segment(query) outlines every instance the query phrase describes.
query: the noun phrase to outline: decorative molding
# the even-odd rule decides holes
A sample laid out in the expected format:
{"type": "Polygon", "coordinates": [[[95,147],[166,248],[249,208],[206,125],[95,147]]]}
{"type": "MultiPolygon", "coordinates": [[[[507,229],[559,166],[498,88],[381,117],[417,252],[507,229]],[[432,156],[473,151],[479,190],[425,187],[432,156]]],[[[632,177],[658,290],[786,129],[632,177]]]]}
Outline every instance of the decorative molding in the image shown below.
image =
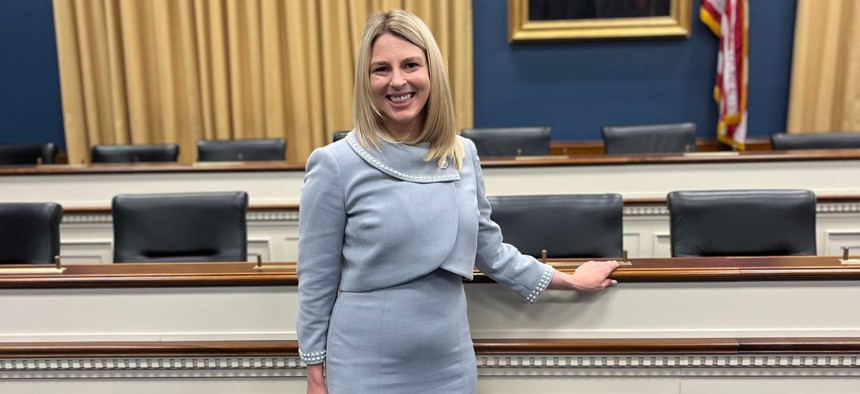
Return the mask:
{"type": "Polygon", "coordinates": [[[62,224],[112,224],[112,218],[111,214],[76,214],[64,213],[62,220],[62,224]]]}
{"type": "Polygon", "coordinates": [[[28,371],[103,371],[120,370],[124,371],[141,370],[249,370],[272,369],[288,369],[305,368],[298,357],[141,357],[132,357],[128,358],[118,357],[102,358],[83,357],[79,358],[9,359],[0,359],[0,371],[5,372],[13,371],[17,372],[28,371]]]}
{"type": "MultiPolygon", "coordinates": [[[[623,209],[623,214],[625,217],[640,216],[667,216],[669,213],[667,206],[663,204],[657,205],[643,205],[625,206],[623,209]]],[[[837,203],[818,203],[816,206],[816,213],[820,214],[825,213],[860,213],[860,203],[856,202],[839,202],[837,203]]]]}
{"type": "Polygon", "coordinates": [[[624,369],[635,368],[733,368],[738,369],[761,368],[857,368],[859,359],[858,355],[828,354],[802,355],[781,354],[777,355],[578,355],[574,356],[556,355],[498,355],[478,357],[478,367],[486,369],[522,368],[529,369],[564,368],[620,368],[624,369]]]}
{"type": "MultiPolygon", "coordinates": [[[[477,357],[478,376],[644,376],[781,376],[829,376],[860,377],[857,355],[626,355],[615,355],[494,355],[477,357]]],[[[83,357],[79,358],[0,359],[0,380],[25,379],[176,379],[255,377],[305,377],[305,366],[298,357],[140,357],[124,358],[118,357],[102,358],[83,357]]]]}
{"type": "Polygon", "coordinates": [[[247,220],[250,222],[260,222],[283,221],[299,221],[299,214],[297,210],[293,211],[263,211],[257,212],[253,211],[249,211],[247,215],[247,220]]]}
{"type": "MultiPolygon", "coordinates": [[[[285,221],[290,222],[297,222],[299,218],[299,214],[297,210],[291,210],[289,211],[249,211],[246,216],[248,222],[281,222],[285,221]]],[[[112,224],[112,217],[110,213],[102,214],[97,214],[89,213],[85,214],[67,213],[63,216],[62,224],[112,224]]]]}
{"type": "Polygon", "coordinates": [[[623,208],[623,216],[627,217],[638,216],[668,216],[669,214],[668,208],[664,205],[655,205],[651,206],[631,206],[623,208]]]}
{"type": "MultiPolygon", "coordinates": [[[[247,213],[247,218],[248,222],[296,222],[300,219],[298,210],[293,210],[271,211],[267,210],[255,211],[252,210],[247,213]]],[[[63,224],[108,224],[112,223],[112,216],[108,213],[103,214],[97,213],[66,213],[63,218],[63,224]]],[[[623,210],[624,216],[632,217],[635,216],[666,216],[669,214],[668,209],[663,203],[657,203],[653,205],[635,205],[625,206],[623,210]]],[[[837,202],[833,203],[818,203],[816,209],[816,213],[860,213],[860,202],[837,202]]]]}
{"type": "Polygon", "coordinates": [[[860,212],[860,203],[854,202],[845,202],[843,203],[821,203],[817,204],[816,211],[818,213],[856,213],[860,212]]]}

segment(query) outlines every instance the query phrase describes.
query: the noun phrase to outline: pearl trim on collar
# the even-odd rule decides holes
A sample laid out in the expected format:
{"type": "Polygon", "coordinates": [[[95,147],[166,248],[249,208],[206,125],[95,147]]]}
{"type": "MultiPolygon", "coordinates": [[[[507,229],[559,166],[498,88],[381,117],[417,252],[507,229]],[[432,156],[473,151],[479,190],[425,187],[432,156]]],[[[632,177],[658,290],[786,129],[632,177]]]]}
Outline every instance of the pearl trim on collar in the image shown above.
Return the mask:
{"type": "Polygon", "coordinates": [[[460,180],[460,177],[458,173],[446,175],[426,176],[407,174],[391,167],[379,160],[364,149],[355,139],[351,134],[345,138],[354,151],[359,154],[359,156],[374,167],[388,174],[404,180],[408,180],[420,182],[426,182],[460,180]]]}

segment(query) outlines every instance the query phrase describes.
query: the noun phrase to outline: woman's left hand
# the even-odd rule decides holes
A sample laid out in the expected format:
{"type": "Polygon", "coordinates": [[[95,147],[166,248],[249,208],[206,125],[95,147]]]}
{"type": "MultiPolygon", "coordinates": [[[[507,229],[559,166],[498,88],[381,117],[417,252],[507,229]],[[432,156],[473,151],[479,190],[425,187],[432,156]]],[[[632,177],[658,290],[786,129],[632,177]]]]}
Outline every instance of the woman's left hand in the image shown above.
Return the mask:
{"type": "Polygon", "coordinates": [[[560,289],[577,290],[589,292],[597,292],[602,290],[617,283],[617,281],[607,278],[619,265],[615,260],[609,261],[588,261],[579,266],[572,275],[556,271],[548,288],[553,289],[560,289]]]}

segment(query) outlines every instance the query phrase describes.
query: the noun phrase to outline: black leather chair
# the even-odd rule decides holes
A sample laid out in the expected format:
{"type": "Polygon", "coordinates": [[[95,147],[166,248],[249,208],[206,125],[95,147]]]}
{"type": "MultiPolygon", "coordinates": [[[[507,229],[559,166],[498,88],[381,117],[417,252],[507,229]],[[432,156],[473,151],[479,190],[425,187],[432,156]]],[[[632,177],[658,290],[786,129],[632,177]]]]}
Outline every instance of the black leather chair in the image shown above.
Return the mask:
{"type": "Polygon", "coordinates": [[[38,165],[41,159],[41,164],[55,164],[56,146],[54,143],[45,143],[43,144],[0,144],[0,164],[5,165],[38,165]]]}
{"type": "Polygon", "coordinates": [[[461,130],[461,136],[472,140],[475,144],[478,155],[482,157],[505,156],[545,156],[550,154],[551,129],[547,127],[518,127],[514,128],[473,128],[461,130]]]}
{"type": "Polygon", "coordinates": [[[60,253],[60,236],[59,228],[63,213],[62,207],[55,203],[0,203],[0,264],[52,264],[60,253]]]}
{"type": "Polygon", "coordinates": [[[127,163],[150,162],[176,162],[179,154],[179,148],[177,144],[151,144],[149,145],[96,145],[92,147],[91,153],[92,163],[127,163]]]}
{"type": "Polygon", "coordinates": [[[203,140],[197,141],[198,161],[202,162],[221,161],[281,161],[285,160],[286,139],[280,138],[278,139],[256,139],[216,141],[212,140],[203,140]]]}
{"type": "Polygon", "coordinates": [[[338,131],[333,133],[333,138],[332,142],[336,142],[346,137],[350,131],[338,131]]]}
{"type": "Polygon", "coordinates": [[[249,196],[244,192],[215,192],[210,193],[191,193],[124,195],[115,195],[112,204],[114,235],[114,262],[184,262],[247,261],[247,234],[246,215],[249,196]]]}
{"type": "Polygon", "coordinates": [[[623,200],[620,194],[584,194],[578,195],[495,196],[489,197],[492,208],[491,219],[499,225],[502,231],[504,242],[516,246],[522,254],[540,257],[542,250],[546,250],[549,258],[620,258],[623,253],[623,200]]]}
{"type": "Polygon", "coordinates": [[[667,201],[670,214],[671,248],[673,257],[743,256],[771,255],[776,256],[799,255],[816,255],[816,199],[813,192],[806,190],[724,190],[720,191],[676,191],[668,194],[667,201]]]}
{"type": "Polygon", "coordinates": [[[771,146],[773,150],[791,150],[814,149],[860,149],[860,132],[837,132],[839,133],[794,134],[776,133],[771,136],[771,146]]]}
{"type": "Polygon", "coordinates": [[[680,123],[678,124],[668,124],[633,126],[607,126],[602,129],[602,136],[606,154],[658,153],[692,152],[696,150],[695,123],[680,123]]]}

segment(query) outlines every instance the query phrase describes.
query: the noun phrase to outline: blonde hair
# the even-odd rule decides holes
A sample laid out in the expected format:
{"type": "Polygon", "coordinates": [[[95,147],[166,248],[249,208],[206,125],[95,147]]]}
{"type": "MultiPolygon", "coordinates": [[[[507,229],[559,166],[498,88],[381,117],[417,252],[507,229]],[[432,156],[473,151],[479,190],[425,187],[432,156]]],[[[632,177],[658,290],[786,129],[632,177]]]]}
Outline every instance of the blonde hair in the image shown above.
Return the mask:
{"type": "Polygon", "coordinates": [[[430,84],[429,96],[422,113],[424,124],[422,130],[414,140],[401,142],[409,143],[430,142],[430,147],[424,159],[428,161],[435,159],[441,169],[449,159],[453,161],[457,169],[461,169],[463,157],[463,147],[457,137],[457,126],[454,105],[446,66],[437,43],[430,30],[420,18],[403,10],[393,10],[387,12],[374,14],[368,20],[361,40],[355,76],[355,97],[353,114],[356,136],[361,144],[368,149],[371,145],[380,150],[379,140],[395,142],[383,127],[384,113],[373,101],[370,85],[370,61],[373,42],[382,34],[389,33],[405,40],[422,49],[427,59],[430,84]]]}

